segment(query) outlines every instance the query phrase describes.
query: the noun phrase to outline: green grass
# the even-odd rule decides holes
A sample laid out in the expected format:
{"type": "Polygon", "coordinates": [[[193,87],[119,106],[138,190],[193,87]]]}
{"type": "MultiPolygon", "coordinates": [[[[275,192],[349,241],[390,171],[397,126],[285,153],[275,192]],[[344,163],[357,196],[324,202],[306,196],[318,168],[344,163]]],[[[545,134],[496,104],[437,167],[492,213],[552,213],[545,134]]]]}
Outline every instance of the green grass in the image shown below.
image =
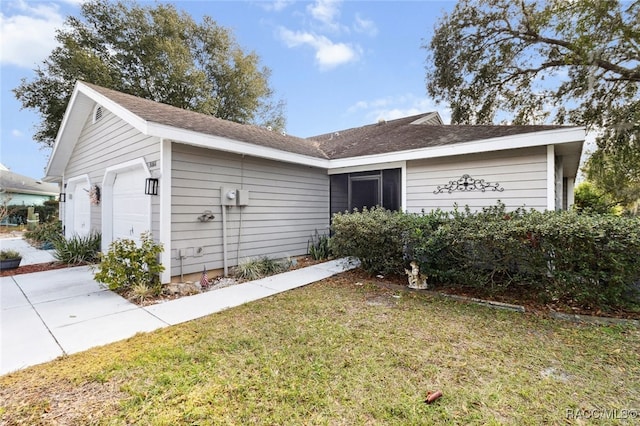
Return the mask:
{"type": "MultiPolygon", "coordinates": [[[[0,416],[7,425],[20,424],[188,425],[231,424],[503,424],[524,425],[584,423],[566,419],[567,409],[639,409],[640,405],[640,331],[636,328],[587,326],[493,309],[410,292],[397,292],[377,287],[352,272],[335,278],[177,326],[145,334],[0,378],[0,416]],[[431,405],[423,403],[427,392],[440,389],[444,396],[431,405]]],[[[625,424],[622,420],[602,420],[594,424],[625,424]]]]}

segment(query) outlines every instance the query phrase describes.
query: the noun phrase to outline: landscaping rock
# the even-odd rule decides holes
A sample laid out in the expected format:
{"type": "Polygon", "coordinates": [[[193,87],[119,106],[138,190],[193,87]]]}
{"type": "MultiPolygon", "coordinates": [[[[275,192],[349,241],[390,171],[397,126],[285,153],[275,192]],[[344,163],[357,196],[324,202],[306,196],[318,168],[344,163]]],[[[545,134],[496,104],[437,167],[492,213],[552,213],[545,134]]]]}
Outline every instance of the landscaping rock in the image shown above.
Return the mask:
{"type": "Polygon", "coordinates": [[[164,291],[169,294],[174,295],[186,296],[187,295],[197,294],[201,292],[202,288],[199,282],[192,282],[188,281],[183,283],[171,283],[166,285],[164,291]]]}

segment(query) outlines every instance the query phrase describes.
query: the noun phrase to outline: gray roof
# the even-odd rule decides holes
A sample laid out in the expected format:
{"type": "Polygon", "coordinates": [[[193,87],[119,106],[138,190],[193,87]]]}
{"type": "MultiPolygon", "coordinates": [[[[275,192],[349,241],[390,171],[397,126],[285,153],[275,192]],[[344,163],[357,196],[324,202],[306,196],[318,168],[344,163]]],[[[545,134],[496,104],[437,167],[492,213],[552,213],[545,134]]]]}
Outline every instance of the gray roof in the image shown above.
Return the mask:
{"type": "Polygon", "coordinates": [[[380,154],[424,148],[450,145],[479,140],[557,129],[567,127],[554,125],[523,125],[519,126],[507,125],[500,126],[492,125],[453,125],[431,124],[434,120],[423,120],[427,115],[421,114],[389,121],[382,121],[378,123],[317,136],[309,139],[318,143],[321,149],[332,159],[355,157],[366,155],[380,154]]]}
{"type": "Polygon", "coordinates": [[[186,110],[98,86],[83,82],[87,86],[125,108],[146,121],[171,126],[177,128],[214,136],[218,136],[298,154],[327,159],[326,155],[319,149],[316,143],[300,138],[288,135],[259,126],[247,124],[242,124],[217,118],[213,116],[186,110]]]}
{"type": "Polygon", "coordinates": [[[0,165],[0,191],[8,193],[28,194],[37,195],[56,196],[59,192],[59,188],[57,184],[45,183],[39,180],[25,176],[12,172],[5,167],[0,165]]]}
{"type": "Polygon", "coordinates": [[[204,114],[186,110],[83,82],[87,86],[125,108],[146,121],[170,126],[209,135],[222,137],[292,153],[325,159],[339,159],[433,147],[562,128],[567,126],[539,125],[502,126],[488,125],[442,125],[437,113],[432,112],[325,134],[304,139],[284,134],[254,125],[236,123],[204,114]]]}

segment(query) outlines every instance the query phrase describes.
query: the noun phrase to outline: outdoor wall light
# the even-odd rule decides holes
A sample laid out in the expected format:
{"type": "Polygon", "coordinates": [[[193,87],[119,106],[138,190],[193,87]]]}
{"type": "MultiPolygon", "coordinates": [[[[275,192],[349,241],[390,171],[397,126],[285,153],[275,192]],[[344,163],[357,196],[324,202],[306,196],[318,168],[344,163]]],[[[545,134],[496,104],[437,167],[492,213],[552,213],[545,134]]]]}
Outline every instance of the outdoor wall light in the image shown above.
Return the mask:
{"type": "Polygon", "coordinates": [[[203,214],[197,217],[200,222],[208,222],[214,219],[215,217],[212,212],[213,211],[207,210],[205,210],[203,214]]]}
{"type": "Polygon", "coordinates": [[[66,193],[63,192],[59,194],[59,202],[63,202],[62,203],[66,202],[66,193]]]}
{"type": "Polygon", "coordinates": [[[158,195],[159,179],[157,178],[146,178],[145,187],[145,194],[148,195],[158,195]]]}

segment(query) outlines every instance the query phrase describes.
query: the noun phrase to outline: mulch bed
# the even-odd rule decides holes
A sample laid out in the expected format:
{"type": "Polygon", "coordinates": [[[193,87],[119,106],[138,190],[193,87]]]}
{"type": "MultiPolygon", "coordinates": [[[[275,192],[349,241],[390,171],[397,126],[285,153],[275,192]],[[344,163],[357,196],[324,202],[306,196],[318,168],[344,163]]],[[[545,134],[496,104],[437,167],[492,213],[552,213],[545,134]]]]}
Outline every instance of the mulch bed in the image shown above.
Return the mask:
{"type": "Polygon", "coordinates": [[[0,271],[0,276],[4,277],[7,276],[11,276],[29,273],[46,271],[71,267],[80,266],[78,265],[71,265],[63,263],[57,262],[48,262],[50,263],[45,263],[21,266],[17,268],[5,270],[0,271]]]}
{"type": "MultiPolygon", "coordinates": [[[[640,319],[640,312],[627,311],[623,310],[605,312],[574,305],[565,301],[559,301],[552,303],[543,303],[533,299],[525,291],[519,292],[512,288],[502,292],[490,292],[477,288],[471,288],[436,285],[429,283],[429,291],[447,295],[453,295],[523,306],[526,312],[543,315],[549,312],[559,312],[568,314],[625,319],[640,319]]],[[[350,281],[362,281],[393,290],[416,291],[420,292],[422,290],[412,290],[407,287],[407,277],[398,275],[382,276],[373,276],[360,269],[357,269],[343,273],[350,281]]]]}

